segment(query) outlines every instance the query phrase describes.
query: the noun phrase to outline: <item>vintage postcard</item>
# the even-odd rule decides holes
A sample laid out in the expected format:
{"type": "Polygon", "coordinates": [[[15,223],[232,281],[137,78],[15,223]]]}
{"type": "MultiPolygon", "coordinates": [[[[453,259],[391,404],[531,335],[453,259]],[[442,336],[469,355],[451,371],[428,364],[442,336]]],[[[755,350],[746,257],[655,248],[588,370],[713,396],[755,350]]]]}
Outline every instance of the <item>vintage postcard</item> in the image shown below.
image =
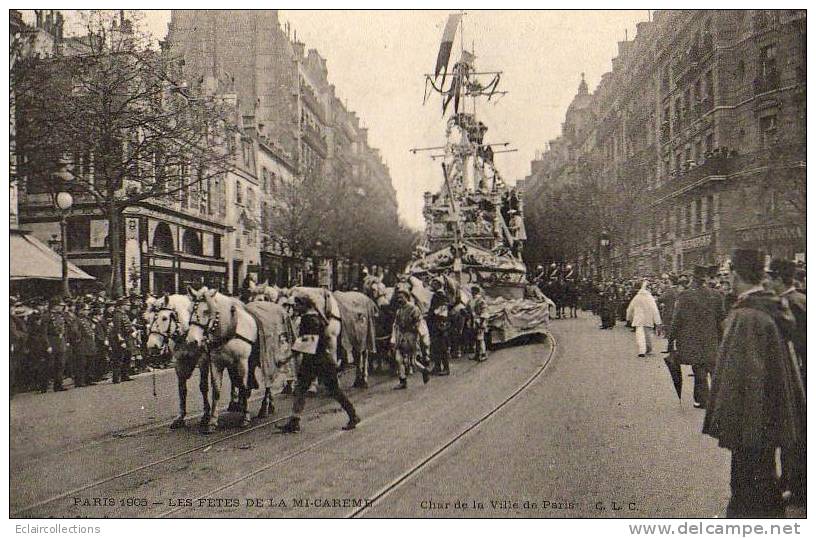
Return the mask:
{"type": "MultiPolygon", "coordinates": [[[[11,9],[10,18],[10,393],[9,514],[19,533],[71,533],[74,518],[447,518],[628,519],[628,534],[717,534],[726,524],[717,518],[806,518],[806,9],[521,11],[519,10],[11,9]],[[657,517],[681,519],[658,529],[642,523],[657,517]]],[[[801,522],[771,521],[749,533],[798,534],[801,522]]]]}

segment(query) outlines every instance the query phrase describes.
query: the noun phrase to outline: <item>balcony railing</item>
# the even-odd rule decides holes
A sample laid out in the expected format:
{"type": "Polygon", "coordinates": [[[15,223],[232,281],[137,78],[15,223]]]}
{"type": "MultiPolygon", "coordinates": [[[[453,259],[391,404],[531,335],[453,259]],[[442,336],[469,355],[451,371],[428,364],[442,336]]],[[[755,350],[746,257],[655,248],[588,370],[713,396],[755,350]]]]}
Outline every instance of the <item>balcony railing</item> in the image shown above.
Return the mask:
{"type": "Polygon", "coordinates": [[[775,164],[782,165],[806,161],[806,145],[794,145],[776,146],[757,152],[742,154],[727,150],[716,151],[705,160],[701,165],[685,168],[668,177],[661,186],[652,192],[653,200],[657,201],[687,188],[706,178],[721,176],[727,176],[742,170],[752,169],[775,164]]]}
{"type": "Polygon", "coordinates": [[[328,146],[324,135],[316,129],[306,125],[303,130],[303,136],[306,142],[322,156],[320,157],[326,158],[328,154],[328,146]]]}

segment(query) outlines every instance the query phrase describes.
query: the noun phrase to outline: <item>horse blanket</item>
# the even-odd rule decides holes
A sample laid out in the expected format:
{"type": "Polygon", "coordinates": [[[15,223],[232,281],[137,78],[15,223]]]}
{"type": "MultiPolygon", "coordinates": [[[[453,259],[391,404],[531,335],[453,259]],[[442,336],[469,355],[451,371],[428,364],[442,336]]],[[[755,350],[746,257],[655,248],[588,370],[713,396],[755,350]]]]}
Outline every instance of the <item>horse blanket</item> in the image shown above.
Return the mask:
{"type": "Polygon", "coordinates": [[[341,319],[341,315],[337,301],[332,292],[324,288],[304,287],[293,287],[290,293],[292,298],[300,298],[305,299],[312,304],[321,316],[327,321],[331,318],[341,319]]]}
{"type": "Polygon", "coordinates": [[[252,302],[245,306],[247,312],[253,317],[258,328],[258,338],[250,355],[249,370],[252,374],[249,388],[264,388],[271,387],[277,373],[278,365],[287,362],[292,354],[291,348],[295,338],[295,333],[291,318],[283,307],[277,304],[269,302],[252,302]],[[259,366],[261,373],[260,378],[255,372],[259,366]]]}
{"type": "Polygon", "coordinates": [[[372,353],[376,353],[376,328],[375,323],[379,313],[377,305],[368,297],[364,294],[359,292],[343,292],[337,291],[333,293],[339,308],[341,323],[341,347],[345,350],[348,360],[352,360],[354,350],[361,352],[366,350],[372,353]]]}
{"type": "Polygon", "coordinates": [[[491,298],[487,297],[487,306],[488,324],[492,344],[505,342],[526,334],[545,334],[549,320],[549,309],[552,302],[548,300],[544,301],[537,301],[526,299],[518,299],[508,300],[502,297],[491,298]]]}

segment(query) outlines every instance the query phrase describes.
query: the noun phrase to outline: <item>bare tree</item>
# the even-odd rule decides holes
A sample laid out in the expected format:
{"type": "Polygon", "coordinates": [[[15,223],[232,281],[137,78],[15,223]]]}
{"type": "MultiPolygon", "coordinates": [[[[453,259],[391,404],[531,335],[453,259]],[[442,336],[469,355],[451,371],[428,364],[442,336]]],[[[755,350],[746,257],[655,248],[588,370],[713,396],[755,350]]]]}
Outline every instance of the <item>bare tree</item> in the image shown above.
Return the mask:
{"type": "Polygon", "coordinates": [[[110,291],[114,296],[123,293],[121,263],[123,246],[119,240],[123,213],[127,208],[146,202],[160,203],[169,201],[194,185],[206,185],[211,179],[223,176],[230,167],[231,158],[227,142],[227,107],[216,98],[197,94],[182,83],[180,63],[155,48],[149,35],[141,33],[131,19],[126,19],[123,12],[92,11],[82,13],[85,35],[65,40],[55,57],[18,62],[14,79],[17,92],[18,123],[17,154],[29,182],[42,182],[46,190],[70,189],[84,201],[94,204],[109,222],[111,265],[110,291]]]}

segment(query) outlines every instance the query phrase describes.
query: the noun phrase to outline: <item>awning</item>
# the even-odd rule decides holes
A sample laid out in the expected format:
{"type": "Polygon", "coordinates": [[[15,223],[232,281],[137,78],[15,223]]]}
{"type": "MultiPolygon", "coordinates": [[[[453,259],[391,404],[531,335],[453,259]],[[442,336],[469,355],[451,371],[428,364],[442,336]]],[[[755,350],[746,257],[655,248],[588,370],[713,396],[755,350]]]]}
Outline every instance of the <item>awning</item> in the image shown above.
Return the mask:
{"type": "MultiPolygon", "coordinates": [[[[16,229],[10,229],[10,280],[34,279],[61,280],[62,276],[61,256],[48,247],[29,232],[16,229]]],[[[68,278],[75,280],[96,280],[93,276],[88,274],[70,262],[68,262],[68,278]]]]}

